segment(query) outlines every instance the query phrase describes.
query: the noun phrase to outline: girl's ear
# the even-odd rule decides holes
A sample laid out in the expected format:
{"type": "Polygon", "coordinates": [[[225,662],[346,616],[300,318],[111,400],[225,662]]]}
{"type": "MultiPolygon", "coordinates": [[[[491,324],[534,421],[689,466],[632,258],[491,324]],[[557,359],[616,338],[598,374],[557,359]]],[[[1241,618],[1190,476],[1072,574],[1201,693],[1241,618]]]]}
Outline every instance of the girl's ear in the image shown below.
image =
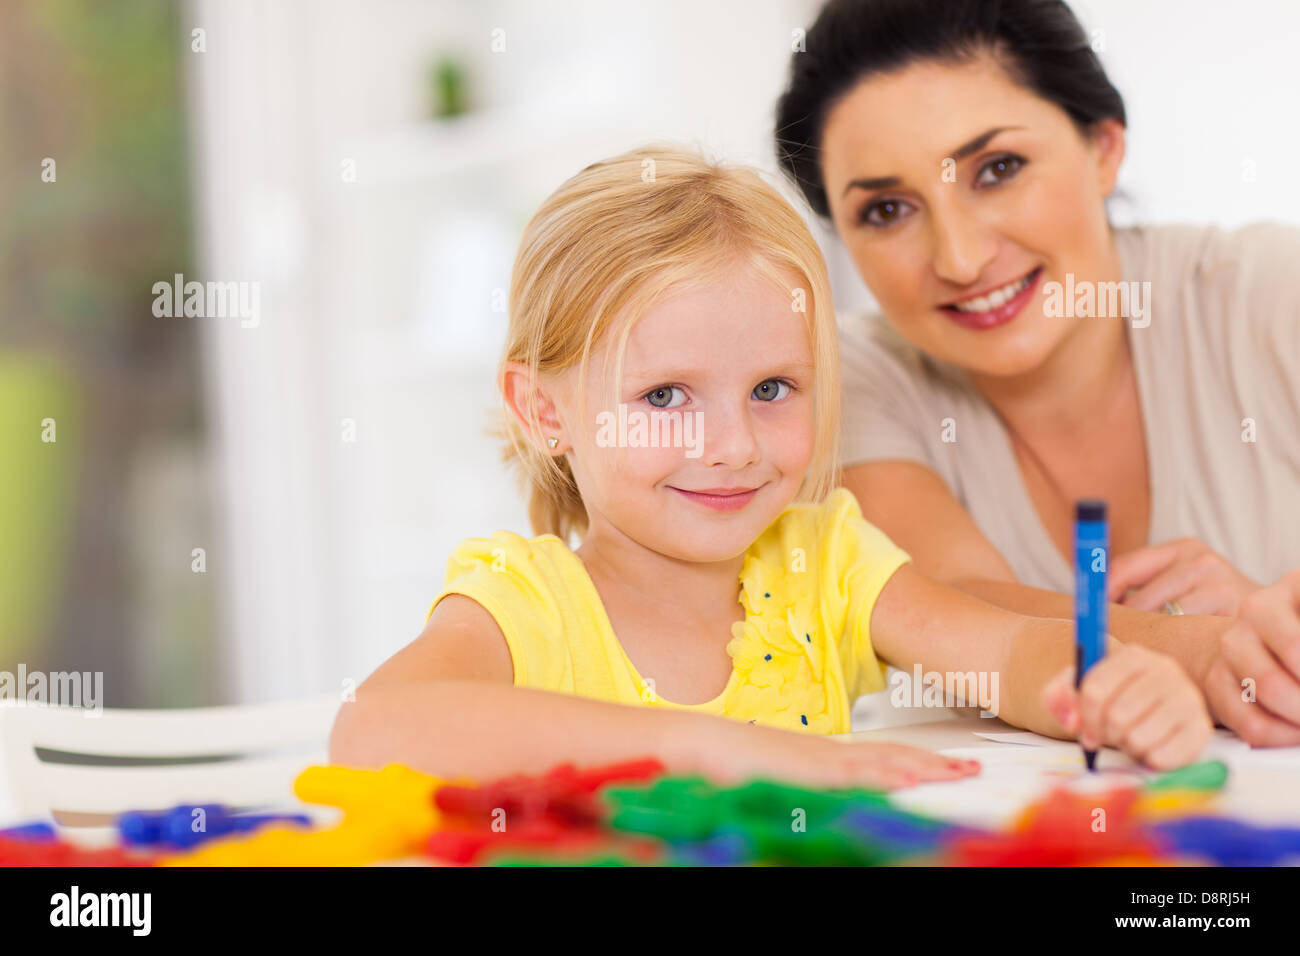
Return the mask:
{"type": "Polygon", "coordinates": [[[552,387],[548,387],[539,380],[525,363],[512,360],[503,363],[499,376],[499,387],[506,405],[531,442],[547,455],[562,456],[569,448],[567,431],[559,416],[559,410],[552,387]]]}

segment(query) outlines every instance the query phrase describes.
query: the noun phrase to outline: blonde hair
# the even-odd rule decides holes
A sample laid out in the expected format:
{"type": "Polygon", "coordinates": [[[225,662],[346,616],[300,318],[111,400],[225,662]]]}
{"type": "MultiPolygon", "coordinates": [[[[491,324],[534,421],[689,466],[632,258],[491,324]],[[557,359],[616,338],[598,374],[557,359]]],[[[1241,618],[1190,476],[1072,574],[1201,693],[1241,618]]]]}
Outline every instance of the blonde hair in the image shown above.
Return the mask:
{"type": "MultiPolygon", "coordinates": [[[[826,267],[816,242],[801,217],[755,168],[719,164],[691,151],[667,145],[650,145],[590,165],[561,185],[534,214],[525,227],[511,275],[507,340],[498,382],[504,399],[504,362],[523,362],[536,382],[540,374],[561,372],[577,364],[584,378],[590,354],[620,314],[629,313],[619,340],[619,366],[630,329],[653,303],[702,282],[730,263],[744,260],[787,289],[791,272],[800,278],[815,370],[813,457],[796,499],[821,502],[837,481],[840,390],[835,318],[826,267]]],[[[528,416],[531,436],[504,407],[505,459],[521,468],[527,492],[529,517],[534,534],[552,533],[565,540],[585,534],[588,516],[567,459],[545,453],[533,397],[528,416]]]]}

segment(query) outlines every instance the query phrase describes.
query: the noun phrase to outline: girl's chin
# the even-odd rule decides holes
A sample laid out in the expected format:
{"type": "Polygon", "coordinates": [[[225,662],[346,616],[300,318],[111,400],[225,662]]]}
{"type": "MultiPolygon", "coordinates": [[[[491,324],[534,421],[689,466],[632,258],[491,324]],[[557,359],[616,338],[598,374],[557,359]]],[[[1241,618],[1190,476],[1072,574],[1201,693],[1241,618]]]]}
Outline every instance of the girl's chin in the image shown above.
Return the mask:
{"type": "Polygon", "coordinates": [[[670,544],[663,552],[677,559],[695,564],[714,564],[734,560],[738,557],[743,556],[761,531],[750,534],[737,534],[733,532],[710,535],[706,529],[694,528],[673,537],[670,544]]]}

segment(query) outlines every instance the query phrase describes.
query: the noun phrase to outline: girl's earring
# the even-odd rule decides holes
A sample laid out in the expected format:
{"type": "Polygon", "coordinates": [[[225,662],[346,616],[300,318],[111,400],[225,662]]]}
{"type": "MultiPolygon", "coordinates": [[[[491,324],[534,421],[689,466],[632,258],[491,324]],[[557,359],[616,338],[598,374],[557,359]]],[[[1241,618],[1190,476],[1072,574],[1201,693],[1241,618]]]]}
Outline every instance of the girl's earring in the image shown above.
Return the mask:
{"type": "Polygon", "coordinates": [[[551,437],[547,439],[548,448],[555,449],[558,445],[559,439],[555,437],[551,437]]]}

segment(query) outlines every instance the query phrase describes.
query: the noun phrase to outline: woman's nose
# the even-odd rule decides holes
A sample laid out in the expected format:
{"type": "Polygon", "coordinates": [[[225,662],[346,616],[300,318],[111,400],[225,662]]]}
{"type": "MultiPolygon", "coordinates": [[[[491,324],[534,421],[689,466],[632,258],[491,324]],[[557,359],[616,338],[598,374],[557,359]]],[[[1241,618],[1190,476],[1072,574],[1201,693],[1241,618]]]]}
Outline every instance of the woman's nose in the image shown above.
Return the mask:
{"type": "Polygon", "coordinates": [[[996,239],[993,232],[968,211],[955,208],[934,211],[931,217],[932,251],[933,267],[937,277],[952,285],[967,286],[976,282],[986,266],[996,254],[996,239]]]}

